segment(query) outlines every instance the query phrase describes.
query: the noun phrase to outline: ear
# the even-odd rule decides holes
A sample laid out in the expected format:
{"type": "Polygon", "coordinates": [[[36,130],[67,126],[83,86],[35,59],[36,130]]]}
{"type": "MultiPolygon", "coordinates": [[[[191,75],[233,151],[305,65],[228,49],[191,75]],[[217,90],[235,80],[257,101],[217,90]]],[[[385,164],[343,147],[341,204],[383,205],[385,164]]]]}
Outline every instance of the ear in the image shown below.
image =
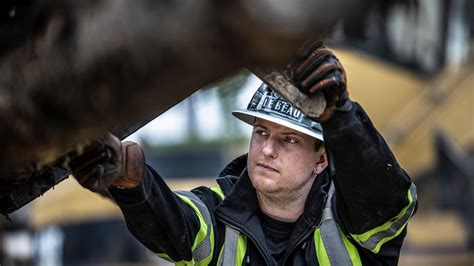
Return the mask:
{"type": "Polygon", "coordinates": [[[319,175],[321,173],[325,170],[328,165],[328,161],[327,156],[325,150],[320,156],[318,161],[316,162],[314,170],[313,170],[315,174],[319,175]]]}

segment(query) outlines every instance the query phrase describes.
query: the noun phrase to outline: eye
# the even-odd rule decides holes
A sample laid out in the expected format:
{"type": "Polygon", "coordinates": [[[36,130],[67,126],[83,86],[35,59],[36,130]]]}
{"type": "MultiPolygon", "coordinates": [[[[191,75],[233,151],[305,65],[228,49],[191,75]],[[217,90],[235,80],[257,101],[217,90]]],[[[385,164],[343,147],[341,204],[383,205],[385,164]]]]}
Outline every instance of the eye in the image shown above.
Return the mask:
{"type": "Polygon", "coordinates": [[[268,134],[267,132],[261,129],[256,129],[255,132],[257,135],[263,136],[267,136],[268,134]]]}
{"type": "Polygon", "coordinates": [[[299,141],[295,138],[291,137],[286,137],[285,136],[284,141],[291,144],[297,144],[298,142],[299,141]]]}

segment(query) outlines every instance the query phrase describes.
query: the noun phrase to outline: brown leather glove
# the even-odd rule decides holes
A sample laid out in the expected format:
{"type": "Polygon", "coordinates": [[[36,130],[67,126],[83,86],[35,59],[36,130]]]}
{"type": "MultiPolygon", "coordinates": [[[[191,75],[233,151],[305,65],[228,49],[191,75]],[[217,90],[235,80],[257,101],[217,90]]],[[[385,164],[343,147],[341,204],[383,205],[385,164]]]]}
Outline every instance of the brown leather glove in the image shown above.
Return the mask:
{"type": "Polygon", "coordinates": [[[102,193],[111,186],[122,188],[133,188],[137,186],[141,183],[145,169],[145,161],[143,152],[141,148],[138,144],[131,142],[121,142],[118,138],[111,134],[107,134],[106,136],[95,141],[86,147],[80,155],[71,160],[70,165],[73,175],[82,186],[94,192],[102,193]]]}
{"type": "Polygon", "coordinates": [[[320,92],[324,95],[326,102],[326,107],[322,114],[318,117],[310,117],[318,122],[325,122],[330,119],[337,110],[345,111],[349,111],[352,106],[348,98],[346,74],[342,65],[332,51],[326,48],[322,42],[319,42],[314,45],[305,53],[289,66],[291,73],[292,82],[297,86],[300,91],[310,96],[320,92]]]}

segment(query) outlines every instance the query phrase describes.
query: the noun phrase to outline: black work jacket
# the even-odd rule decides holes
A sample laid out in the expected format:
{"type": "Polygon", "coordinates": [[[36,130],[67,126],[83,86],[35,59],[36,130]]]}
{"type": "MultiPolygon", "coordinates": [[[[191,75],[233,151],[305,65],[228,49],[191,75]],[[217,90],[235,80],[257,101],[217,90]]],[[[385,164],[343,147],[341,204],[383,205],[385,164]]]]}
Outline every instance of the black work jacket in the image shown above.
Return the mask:
{"type": "MultiPolygon", "coordinates": [[[[407,228],[406,224],[416,209],[416,191],[409,177],[396,161],[388,146],[376,130],[365,113],[359,105],[354,103],[351,111],[346,113],[338,112],[330,121],[323,125],[326,150],[331,150],[336,171],[333,179],[327,170],[319,175],[313,184],[306,202],[304,212],[299,218],[288,242],[283,265],[311,265],[326,264],[321,249],[316,240],[316,231],[320,222],[331,178],[335,185],[336,191],[331,200],[334,217],[346,245],[352,247],[351,255],[357,256],[354,264],[373,265],[396,265],[407,228]]],[[[243,258],[239,263],[243,265],[276,265],[269,250],[259,219],[259,206],[255,190],[251,183],[246,170],[246,156],[244,155],[231,162],[221,173],[218,179],[219,188],[198,187],[192,190],[209,211],[212,224],[207,232],[210,236],[211,254],[206,260],[197,261],[193,252],[197,249],[203,238],[203,216],[190,200],[171,191],[160,176],[148,166],[142,185],[135,189],[129,190],[109,189],[111,194],[119,205],[125,217],[129,229],[138,240],[161,257],[180,264],[207,264],[216,265],[221,257],[225,239],[225,226],[230,225],[241,233],[246,239],[243,258]]]]}

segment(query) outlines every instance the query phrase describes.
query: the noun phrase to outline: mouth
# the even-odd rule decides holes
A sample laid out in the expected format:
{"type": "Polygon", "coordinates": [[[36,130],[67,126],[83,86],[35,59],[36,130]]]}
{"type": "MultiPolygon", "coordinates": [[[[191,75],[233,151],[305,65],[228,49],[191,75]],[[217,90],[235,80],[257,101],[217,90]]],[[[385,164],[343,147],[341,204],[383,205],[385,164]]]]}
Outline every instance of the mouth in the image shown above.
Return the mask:
{"type": "Polygon", "coordinates": [[[263,169],[275,172],[280,172],[275,168],[273,167],[263,163],[257,163],[257,167],[263,168],[263,169]]]}

